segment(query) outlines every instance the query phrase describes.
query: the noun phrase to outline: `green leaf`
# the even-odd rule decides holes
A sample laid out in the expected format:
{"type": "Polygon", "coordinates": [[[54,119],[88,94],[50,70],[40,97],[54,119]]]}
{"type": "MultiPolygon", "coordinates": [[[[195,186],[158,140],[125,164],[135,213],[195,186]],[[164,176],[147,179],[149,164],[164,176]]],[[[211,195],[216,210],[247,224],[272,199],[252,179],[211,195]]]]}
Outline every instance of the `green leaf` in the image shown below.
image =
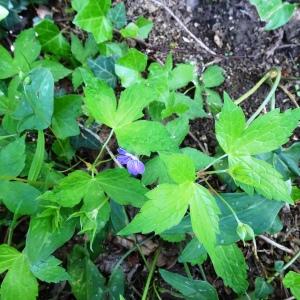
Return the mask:
{"type": "Polygon", "coordinates": [[[97,43],[101,43],[112,39],[112,32],[113,30],[111,22],[107,17],[107,14],[110,8],[111,4],[111,0],[104,0],[100,2],[97,0],[89,0],[85,6],[80,9],[73,22],[75,25],[84,30],[93,34],[95,39],[97,43]]]}
{"type": "Polygon", "coordinates": [[[76,60],[82,63],[83,65],[87,60],[88,58],[92,57],[98,53],[98,47],[96,42],[92,35],[89,35],[85,42],[84,46],[78,37],[72,33],[71,36],[71,51],[76,60]]]}
{"type": "Polygon", "coordinates": [[[238,294],[242,294],[248,289],[247,272],[248,268],[243,255],[242,251],[238,248],[236,244],[225,246],[217,246],[214,251],[210,255],[214,268],[218,276],[220,276],[223,280],[225,285],[230,287],[238,294]]]}
{"type": "Polygon", "coordinates": [[[137,179],[130,177],[127,171],[120,169],[114,169],[112,170],[107,170],[99,173],[96,178],[97,182],[105,192],[111,198],[118,203],[122,205],[126,205],[130,204],[136,207],[141,207],[145,203],[146,199],[145,195],[148,191],[137,179]]]}
{"type": "Polygon", "coordinates": [[[189,200],[190,208],[191,221],[193,230],[196,236],[203,245],[209,254],[213,252],[215,248],[217,239],[217,235],[219,232],[219,217],[220,211],[217,205],[215,200],[211,194],[207,189],[203,187],[198,184],[193,184],[193,194],[189,200]]]}
{"type": "Polygon", "coordinates": [[[271,284],[266,281],[262,278],[261,277],[257,277],[255,280],[255,297],[258,299],[264,299],[268,297],[269,295],[273,294],[274,290],[274,289],[271,284]]]}
{"type": "Polygon", "coordinates": [[[6,8],[1,5],[0,6],[0,21],[1,21],[7,17],[9,13],[9,12],[6,8]]]}
{"type": "Polygon", "coordinates": [[[56,61],[48,59],[43,59],[45,60],[39,60],[35,62],[32,64],[32,68],[43,68],[47,69],[51,72],[55,82],[56,82],[68,76],[72,71],[63,65],[56,61]]]}
{"type": "Polygon", "coordinates": [[[13,76],[17,73],[17,69],[14,63],[13,59],[7,50],[1,45],[0,46],[0,79],[4,79],[9,78],[13,76]]]}
{"type": "Polygon", "coordinates": [[[22,182],[8,181],[0,181],[0,198],[8,209],[17,215],[33,215],[37,211],[38,207],[38,203],[37,198],[41,195],[40,191],[33,187],[28,184],[22,182]]]}
{"type": "Polygon", "coordinates": [[[19,251],[12,247],[6,244],[1,244],[0,247],[0,274],[11,268],[16,259],[21,255],[22,255],[19,251]]]}
{"type": "Polygon", "coordinates": [[[181,263],[187,262],[193,264],[191,265],[202,264],[207,258],[207,253],[204,247],[199,241],[197,238],[193,238],[186,246],[181,253],[181,254],[177,260],[181,263]]]}
{"type": "Polygon", "coordinates": [[[57,139],[55,141],[52,145],[51,150],[57,155],[57,159],[60,160],[67,162],[70,162],[73,158],[75,154],[76,151],[75,150],[72,146],[69,138],[67,138],[63,140],[57,139]]]}
{"type": "Polygon", "coordinates": [[[173,180],[171,179],[167,169],[164,163],[160,157],[156,156],[148,161],[145,166],[145,171],[142,177],[142,182],[146,185],[150,185],[156,183],[162,184],[163,183],[173,183],[173,180]]]}
{"type": "Polygon", "coordinates": [[[179,184],[187,182],[194,182],[195,178],[195,167],[193,162],[187,155],[183,154],[175,154],[171,153],[167,154],[168,153],[164,154],[160,154],[160,156],[166,167],[168,171],[170,178],[174,180],[174,182],[179,184]]]}
{"type": "Polygon", "coordinates": [[[51,128],[56,137],[60,139],[64,139],[68,137],[78,135],[80,132],[79,127],[77,121],[77,117],[79,117],[81,113],[81,109],[82,99],[79,95],[67,95],[55,99],[54,104],[54,111],[52,120],[52,124],[51,128]]]}
{"type": "Polygon", "coordinates": [[[209,156],[198,150],[193,148],[187,147],[186,148],[182,148],[180,149],[182,153],[188,156],[193,160],[196,170],[197,171],[204,169],[206,167],[214,161],[214,158],[209,156]]]}
{"type": "Polygon", "coordinates": [[[205,88],[204,93],[206,97],[206,102],[212,114],[215,115],[219,113],[221,111],[223,104],[222,100],[218,92],[215,91],[211,89],[206,89],[205,88]]]}
{"type": "MultiPolygon", "coordinates": [[[[268,200],[256,194],[252,196],[250,196],[244,193],[225,193],[220,195],[234,210],[242,223],[250,225],[256,235],[262,234],[271,228],[280,210],[284,206],[284,202],[272,201],[268,200]]],[[[219,197],[216,197],[217,203],[221,211],[220,220],[219,222],[220,232],[218,239],[219,244],[231,244],[239,240],[240,240],[236,232],[237,223],[230,210],[219,197]]]]}
{"type": "Polygon", "coordinates": [[[41,46],[39,42],[36,37],[34,29],[29,29],[21,32],[18,36],[14,44],[15,49],[14,54],[15,57],[14,62],[15,65],[18,70],[25,72],[31,71],[30,70],[32,66],[30,65],[39,57],[41,49],[41,46]]]}
{"type": "Polygon", "coordinates": [[[170,137],[168,132],[166,128],[160,123],[152,121],[141,120],[117,129],[116,132],[117,138],[119,145],[128,151],[141,155],[145,155],[149,156],[151,152],[168,151],[172,151],[177,149],[176,145],[170,137]]]}
{"type": "Polygon", "coordinates": [[[123,57],[119,58],[116,62],[115,70],[117,75],[120,77],[122,84],[124,87],[128,87],[137,82],[141,79],[141,75],[140,72],[142,72],[146,69],[148,57],[146,55],[139,51],[134,48],[132,48],[128,50],[128,52],[123,57]]]}
{"type": "Polygon", "coordinates": [[[167,123],[166,127],[171,137],[175,142],[178,145],[180,145],[184,140],[189,131],[190,127],[189,126],[189,122],[187,118],[183,117],[179,117],[167,123]]]}
{"type": "Polygon", "coordinates": [[[206,88],[210,88],[220,86],[224,81],[225,80],[224,75],[224,70],[220,67],[216,65],[212,65],[214,66],[209,66],[205,71],[202,76],[202,80],[205,87],[206,88]]]}
{"type": "Polygon", "coordinates": [[[249,127],[246,127],[244,114],[241,109],[236,105],[227,97],[225,97],[224,105],[219,120],[216,125],[216,133],[218,141],[226,153],[237,155],[254,155],[267,152],[278,149],[281,145],[286,143],[293,131],[297,126],[300,119],[300,109],[288,110],[281,114],[278,108],[262,116],[260,116],[249,125],[249,127]]]}
{"type": "Polygon", "coordinates": [[[114,270],[110,277],[108,284],[108,288],[109,298],[111,300],[119,300],[121,295],[125,294],[124,293],[125,288],[124,283],[125,279],[125,275],[122,269],[120,268],[116,268],[118,269],[114,270]]]}
{"type": "Polygon", "coordinates": [[[125,38],[135,38],[140,39],[142,40],[147,38],[153,27],[153,22],[150,20],[143,17],[139,17],[134,24],[133,22],[132,22],[128,24],[125,28],[120,31],[122,36],[125,38]]]}
{"type": "Polygon", "coordinates": [[[115,87],[117,83],[117,79],[115,73],[115,59],[112,57],[106,57],[100,56],[94,60],[92,59],[88,59],[88,64],[90,68],[93,72],[96,77],[105,82],[111,87],[113,88],[115,87]]]}
{"type": "Polygon", "coordinates": [[[117,104],[115,95],[113,89],[104,83],[95,78],[88,81],[86,86],[84,90],[85,96],[85,102],[88,110],[90,114],[98,123],[102,123],[112,128],[114,127],[115,120],[116,108],[117,104]]]}
{"type": "Polygon", "coordinates": [[[73,9],[78,12],[78,11],[82,10],[84,6],[88,3],[89,0],[71,0],[71,4],[73,9]]]}
{"type": "Polygon", "coordinates": [[[288,142],[289,138],[292,134],[293,131],[297,126],[300,119],[300,109],[288,110],[283,113],[280,113],[279,109],[277,109],[259,117],[251,123],[249,127],[245,129],[240,138],[236,140],[233,146],[234,152],[240,155],[245,155],[249,154],[254,155],[258,154],[272,151],[278,149],[282,145],[288,142]]]}
{"type": "Polygon", "coordinates": [[[77,300],[91,300],[104,299],[105,279],[99,271],[95,264],[90,260],[85,251],[81,246],[75,245],[71,254],[69,258],[68,268],[68,272],[71,278],[69,281],[72,289],[72,293],[73,293],[77,300]]]}
{"type": "Polygon", "coordinates": [[[290,288],[291,291],[293,295],[296,299],[299,299],[300,297],[300,274],[293,271],[289,271],[285,276],[283,280],[283,283],[285,287],[290,288]]]}
{"type": "Polygon", "coordinates": [[[31,129],[42,130],[47,128],[51,124],[51,120],[53,112],[54,96],[54,82],[53,77],[50,71],[42,68],[38,68],[31,71],[28,77],[24,79],[23,86],[23,93],[19,105],[14,113],[13,117],[20,121],[19,126],[19,130],[22,131],[26,129],[31,129]]]}
{"type": "Polygon", "coordinates": [[[28,175],[28,180],[33,182],[37,180],[39,176],[44,161],[45,151],[45,139],[44,132],[42,131],[38,131],[38,135],[37,142],[36,150],[32,161],[31,164],[28,175]]]}
{"type": "Polygon", "coordinates": [[[121,3],[118,3],[108,11],[108,17],[113,25],[113,27],[117,29],[121,29],[123,27],[127,24],[126,10],[125,6],[123,2],[119,2],[121,3]]]}
{"type": "Polygon", "coordinates": [[[195,68],[196,67],[190,64],[179,64],[171,71],[169,79],[169,86],[171,90],[176,90],[184,87],[190,82],[194,80],[196,73],[195,68]]]}
{"type": "Polygon", "coordinates": [[[44,19],[35,25],[34,29],[38,35],[38,38],[41,44],[44,51],[48,52],[60,57],[68,57],[70,53],[70,45],[59,29],[54,23],[53,21],[48,19],[44,19]]]}
{"type": "Polygon", "coordinates": [[[299,143],[295,143],[290,147],[286,149],[282,149],[278,154],[281,160],[284,161],[284,162],[292,172],[298,176],[300,176],[300,170],[299,166],[300,156],[300,143],[298,142],[299,143]]]}
{"type": "Polygon", "coordinates": [[[74,233],[75,226],[74,222],[65,220],[66,219],[62,216],[59,217],[61,218],[59,227],[53,227],[53,220],[51,216],[46,217],[39,217],[31,218],[29,229],[27,233],[26,240],[26,245],[24,250],[29,260],[32,265],[41,261],[47,260],[50,255],[57,249],[60,247],[72,237],[74,233]]]}
{"type": "Polygon", "coordinates": [[[128,45],[123,42],[121,43],[111,42],[107,42],[99,45],[100,53],[101,55],[106,56],[112,56],[117,58],[122,57],[127,54],[128,49],[128,45]]]}
{"type": "Polygon", "coordinates": [[[66,271],[65,270],[65,269],[60,266],[59,266],[62,262],[53,256],[49,256],[46,260],[41,261],[34,263],[36,264],[31,265],[31,271],[34,275],[36,277],[40,280],[49,283],[59,283],[57,282],[68,280],[70,277],[66,271]]]}
{"type": "Polygon", "coordinates": [[[133,85],[123,91],[120,96],[118,108],[116,114],[114,127],[116,128],[121,127],[141,118],[144,116],[143,109],[147,106],[154,100],[154,96],[151,89],[145,82],[141,82],[133,85]],[[143,95],[143,97],[140,96],[143,95]]]}
{"type": "Polygon", "coordinates": [[[14,262],[10,268],[3,281],[1,287],[1,299],[4,300],[22,299],[31,300],[35,300],[38,295],[38,283],[35,277],[31,273],[29,264],[26,257],[24,255],[20,255],[14,262]]]}
{"type": "Polygon", "coordinates": [[[175,289],[179,291],[184,297],[184,299],[191,300],[217,300],[218,298],[217,292],[214,287],[205,281],[197,280],[190,279],[181,275],[161,269],[159,271],[164,280],[169,284],[175,289]]]}
{"type": "Polygon", "coordinates": [[[230,167],[229,172],[232,177],[238,185],[244,184],[253,188],[260,194],[270,200],[285,201],[293,204],[288,186],[283,180],[281,174],[276,171],[271,165],[263,161],[249,156],[235,157],[229,156],[229,165],[230,167]]]}
{"type": "MultiPolygon", "coordinates": [[[[25,166],[25,136],[19,138],[5,146],[0,150],[0,178],[3,177],[16,177],[21,173],[25,166]]],[[[6,178],[1,178],[4,179],[6,178]]]]}
{"type": "Polygon", "coordinates": [[[234,146],[235,142],[241,137],[244,131],[246,124],[245,117],[243,112],[241,108],[233,103],[228,95],[225,92],[224,97],[224,105],[222,110],[220,114],[218,122],[216,124],[216,136],[218,141],[220,145],[226,153],[231,153],[238,149],[234,146]]]}
{"type": "Polygon", "coordinates": [[[150,199],[144,205],[141,210],[129,225],[122,230],[119,234],[123,235],[127,235],[138,232],[147,233],[154,231],[158,234],[176,225],[180,222],[187,210],[189,202],[193,189],[190,183],[186,183],[180,185],[162,184],[153,190],[147,193],[147,197],[150,199]]]}

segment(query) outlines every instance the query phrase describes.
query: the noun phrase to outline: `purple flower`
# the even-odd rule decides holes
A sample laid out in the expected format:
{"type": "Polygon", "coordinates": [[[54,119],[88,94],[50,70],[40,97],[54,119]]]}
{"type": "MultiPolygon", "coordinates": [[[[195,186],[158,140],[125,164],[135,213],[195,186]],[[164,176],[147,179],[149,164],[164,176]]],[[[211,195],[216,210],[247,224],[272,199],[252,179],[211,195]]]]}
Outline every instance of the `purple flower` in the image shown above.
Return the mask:
{"type": "Polygon", "coordinates": [[[143,174],[145,170],[145,166],[144,165],[137,157],[129,153],[125,150],[121,148],[117,148],[119,149],[117,150],[119,154],[117,157],[118,162],[122,165],[126,166],[129,173],[133,175],[134,176],[136,176],[140,174],[143,174]]]}

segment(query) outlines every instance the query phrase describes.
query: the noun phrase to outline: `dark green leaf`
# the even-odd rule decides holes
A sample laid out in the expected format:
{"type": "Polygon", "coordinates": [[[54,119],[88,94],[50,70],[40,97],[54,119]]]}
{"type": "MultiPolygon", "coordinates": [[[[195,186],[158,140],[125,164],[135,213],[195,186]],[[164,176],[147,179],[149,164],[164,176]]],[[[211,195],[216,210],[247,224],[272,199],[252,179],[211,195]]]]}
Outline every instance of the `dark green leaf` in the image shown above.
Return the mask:
{"type": "Polygon", "coordinates": [[[202,264],[207,258],[207,253],[203,245],[199,242],[197,238],[193,238],[186,246],[181,253],[180,257],[179,255],[178,261],[182,263],[187,262],[193,264],[191,265],[202,264]]]}
{"type": "Polygon", "coordinates": [[[120,2],[110,9],[108,13],[108,17],[112,23],[115,29],[120,29],[126,25],[127,23],[126,13],[126,9],[124,3],[122,2],[120,2]]]}

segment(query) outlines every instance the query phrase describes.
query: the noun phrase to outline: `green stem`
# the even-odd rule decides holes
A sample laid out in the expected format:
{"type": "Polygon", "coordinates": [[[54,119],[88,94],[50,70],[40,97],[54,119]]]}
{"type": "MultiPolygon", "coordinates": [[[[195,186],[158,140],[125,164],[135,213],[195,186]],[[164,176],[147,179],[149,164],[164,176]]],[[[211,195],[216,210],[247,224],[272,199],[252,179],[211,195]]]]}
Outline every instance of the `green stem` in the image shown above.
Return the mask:
{"type": "Polygon", "coordinates": [[[229,171],[227,170],[217,170],[213,171],[206,171],[202,173],[203,172],[200,172],[202,176],[203,175],[208,175],[217,174],[226,173],[229,171]]]}
{"type": "Polygon", "coordinates": [[[150,285],[154,272],[156,265],[157,260],[160,252],[161,251],[157,250],[153,259],[150,270],[146,283],[141,300],[146,300],[147,298],[148,293],[150,285]]]}
{"type": "Polygon", "coordinates": [[[229,203],[214,189],[207,180],[205,180],[206,184],[210,187],[209,188],[213,190],[216,194],[228,208],[230,210],[234,217],[237,223],[237,224],[241,224],[242,223],[239,219],[235,211],[229,203]]]}
{"type": "Polygon", "coordinates": [[[153,282],[153,288],[154,292],[156,295],[158,300],[162,300],[162,299],[159,294],[158,290],[157,290],[155,282],[153,282]]]}
{"type": "Polygon", "coordinates": [[[279,69],[277,69],[277,75],[274,83],[271,90],[263,102],[256,111],[249,119],[247,122],[247,125],[251,124],[269,102],[272,98],[273,94],[274,95],[277,88],[280,82],[281,78],[281,70],[279,69]]]}
{"type": "Polygon", "coordinates": [[[281,272],[276,272],[274,276],[268,280],[268,283],[271,283],[275,278],[281,274],[292,265],[295,261],[299,259],[300,255],[300,251],[298,251],[290,261],[285,265],[283,267],[280,271],[281,272]]]}
{"type": "Polygon", "coordinates": [[[263,83],[271,77],[274,70],[271,70],[265,74],[253,87],[240,97],[236,100],[234,101],[238,106],[241,103],[257,91],[263,83]]]}
{"type": "Polygon", "coordinates": [[[227,155],[229,154],[225,154],[215,159],[213,162],[208,165],[202,170],[200,171],[204,171],[208,169],[215,164],[221,160],[229,156],[227,155]]]}
{"type": "Polygon", "coordinates": [[[97,166],[97,164],[103,153],[105,149],[108,144],[114,133],[114,130],[112,129],[108,137],[105,142],[102,146],[99,153],[96,158],[93,164],[93,167],[97,166]]]}
{"type": "Polygon", "coordinates": [[[13,218],[8,230],[8,235],[7,244],[10,245],[11,245],[12,241],[13,233],[17,222],[17,218],[18,218],[17,214],[15,214],[14,213],[13,218]]]}
{"type": "Polygon", "coordinates": [[[201,275],[203,279],[203,280],[207,281],[207,278],[205,274],[204,269],[201,264],[198,264],[201,275]]]}
{"type": "Polygon", "coordinates": [[[193,277],[190,271],[188,264],[185,262],[183,263],[185,271],[189,279],[193,279],[193,277]]]}

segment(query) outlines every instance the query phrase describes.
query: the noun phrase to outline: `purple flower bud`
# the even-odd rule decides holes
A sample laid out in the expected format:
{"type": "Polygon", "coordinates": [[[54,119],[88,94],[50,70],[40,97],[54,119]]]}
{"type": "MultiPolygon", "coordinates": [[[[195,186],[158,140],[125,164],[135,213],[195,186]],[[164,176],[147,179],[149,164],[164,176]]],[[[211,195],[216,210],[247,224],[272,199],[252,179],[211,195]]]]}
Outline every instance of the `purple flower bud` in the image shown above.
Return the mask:
{"type": "Polygon", "coordinates": [[[136,176],[140,174],[143,174],[145,170],[145,167],[143,163],[135,156],[129,153],[124,149],[120,148],[117,149],[119,150],[117,150],[119,154],[117,157],[118,162],[122,165],[126,166],[129,173],[133,175],[134,176],[136,176]]]}

